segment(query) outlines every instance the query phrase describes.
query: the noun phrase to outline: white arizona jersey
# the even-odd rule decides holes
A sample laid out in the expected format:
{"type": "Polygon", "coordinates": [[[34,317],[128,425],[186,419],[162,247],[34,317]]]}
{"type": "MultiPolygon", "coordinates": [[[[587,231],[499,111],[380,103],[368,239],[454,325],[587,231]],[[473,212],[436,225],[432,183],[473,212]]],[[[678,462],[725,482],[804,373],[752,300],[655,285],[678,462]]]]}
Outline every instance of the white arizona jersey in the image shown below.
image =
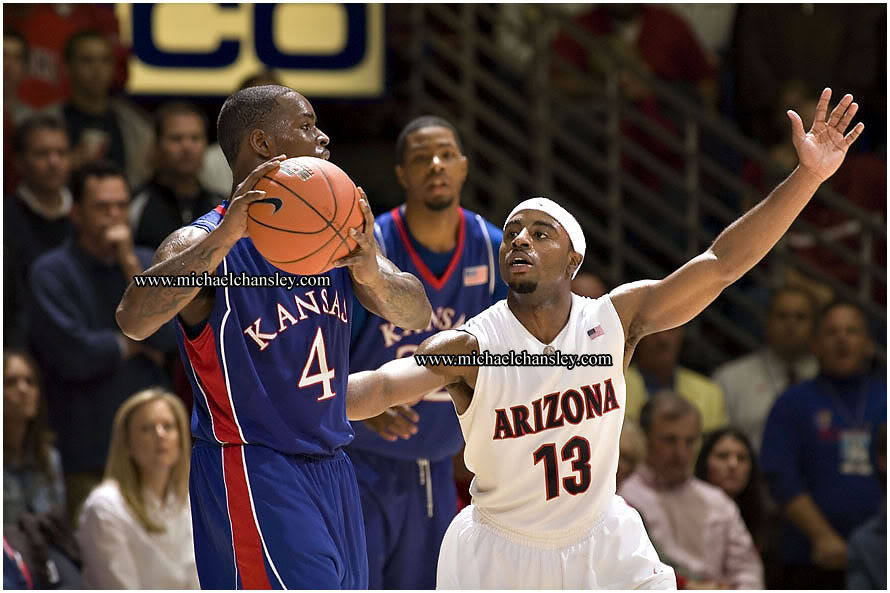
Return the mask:
{"type": "Polygon", "coordinates": [[[589,355],[604,366],[480,366],[471,405],[459,418],[466,443],[465,460],[468,468],[476,474],[470,489],[476,509],[490,522],[517,533],[552,541],[566,539],[587,531],[607,510],[616,490],[619,439],[623,421],[625,401],[623,362],[625,338],[620,320],[608,294],[596,300],[572,294],[572,308],[566,325],[550,345],[540,342],[516,319],[504,299],[468,321],[460,328],[476,337],[481,353],[528,355],[589,355]]]}

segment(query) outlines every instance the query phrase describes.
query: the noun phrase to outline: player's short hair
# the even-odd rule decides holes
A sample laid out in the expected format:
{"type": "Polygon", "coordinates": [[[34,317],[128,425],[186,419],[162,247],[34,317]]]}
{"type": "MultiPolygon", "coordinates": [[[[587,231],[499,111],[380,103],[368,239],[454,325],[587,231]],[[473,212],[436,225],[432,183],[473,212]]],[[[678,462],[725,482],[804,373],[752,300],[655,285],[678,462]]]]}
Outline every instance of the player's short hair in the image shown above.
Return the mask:
{"type": "Polygon", "coordinates": [[[406,139],[408,135],[420,129],[430,127],[443,127],[452,131],[459,150],[463,152],[460,136],[455,126],[448,121],[441,117],[432,115],[424,115],[411,120],[402,130],[398,136],[396,143],[396,162],[400,164],[404,163],[404,155],[406,139]]]}
{"type": "Polygon", "coordinates": [[[162,135],[165,124],[168,118],[174,115],[193,115],[199,118],[202,124],[202,128],[206,136],[207,130],[207,119],[203,112],[199,109],[194,104],[182,101],[171,101],[166,102],[159,106],[155,112],[154,117],[155,136],[159,139],[162,135]]]}
{"type": "Polygon", "coordinates": [[[227,98],[220,111],[217,122],[217,133],[218,141],[230,166],[234,165],[240,145],[245,135],[252,129],[262,128],[270,123],[268,118],[280,107],[278,102],[279,98],[291,93],[297,93],[292,89],[279,85],[266,85],[246,88],[238,91],[227,98]]]}
{"type": "Polygon", "coordinates": [[[100,31],[89,29],[75,33],[69,38],[64,47],[63,56],[66,63],[70,63],[73,58],[78,44],[82,41],[89,39],[99,39],[106,42],[110,47],[111,43],[107,36],[100,31]]]}
{"type": "Polygon", "coordinates": [[[868,316],[864,308],[859,304],[853,301],[844,299],[834,299],[823,307],[822,307],[817,316],[817,329],[820,328],[826,317],[835,309],[841,307],[848,307],[856,310],[862,319],[866,330],[866,333],[870,335],[869,321],[868,316]]]}
{"type": "Polygon", "coordinates": [[[656,416],[669,421],[674,421],[685,417],[690,414],[695,414],[699,427],[701,427],[701,415],[698,409],[683,396],[671,390],[663,390],[658,392],[646,402],[640,412],[639,423],[645,434],[650,435],[656,416]]]}
{"type": "Polygon", "coordinates": [[[20,155],[26,151],[30,140],[33,133],[39,130],[47,130],[58,131],[64,134],[68,138],[66,124],[59,116],[49,113],[36,113],[26,118],[16,126],[13,136],[13,148],[15,153],[20,155]]]}
{"type": "Polygon", "coordinates": [[[129,191],[129,184],[122,168],[114,162],[106,159],[91,162],[86,164],[75,170],[72,174],[69,185],[73,203],[82,203],[85,193],[85,188],[87,180],[94,177],[102,179],[109,177],[119,177],[123,179],[129,191]]]}

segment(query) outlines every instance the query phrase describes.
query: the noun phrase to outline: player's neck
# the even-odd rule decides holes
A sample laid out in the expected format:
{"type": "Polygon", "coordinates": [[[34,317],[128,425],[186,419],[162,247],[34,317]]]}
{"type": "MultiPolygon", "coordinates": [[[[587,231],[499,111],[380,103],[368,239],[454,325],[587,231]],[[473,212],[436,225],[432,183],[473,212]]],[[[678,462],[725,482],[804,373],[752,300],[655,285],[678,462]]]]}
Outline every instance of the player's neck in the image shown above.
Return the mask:
{"type": "Polygon", "coordinates": [[[550,344],[562,330],[568,321],[572,305],[571,292],[563,291],[549,295],[532,293],[528,294],[519,294],[510,289],[507,300],[508,307],[520,323],[536,338],[544,344],[550,344]]]}
{"type": "Polygon", "coordinates": [[[434,211],[417,204],[412,205],[406,204],[404,211],[405,222],[411,235],[422,245],[433,252],[446,253],[454,250],[457,246],[460,223],[460,215],[457,204],[442,211],[434,211]]]}

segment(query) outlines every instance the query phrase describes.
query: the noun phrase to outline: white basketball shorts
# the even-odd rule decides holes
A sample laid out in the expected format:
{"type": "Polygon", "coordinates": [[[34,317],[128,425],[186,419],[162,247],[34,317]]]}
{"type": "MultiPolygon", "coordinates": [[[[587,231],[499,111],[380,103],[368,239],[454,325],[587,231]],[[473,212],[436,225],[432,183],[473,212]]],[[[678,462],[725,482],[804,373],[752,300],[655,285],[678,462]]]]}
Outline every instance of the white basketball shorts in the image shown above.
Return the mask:
{"type": "Polygon", "coordinates": [[[574,543],[560,546],[514,534],[491,524],[471,505],[463,509],[451,523],[444,537],[438,561],[437,589],[676,589],[676,578],[672,568],[662,563],[650,541],[638,512],[616,494],[604,517],[574,543]]]}

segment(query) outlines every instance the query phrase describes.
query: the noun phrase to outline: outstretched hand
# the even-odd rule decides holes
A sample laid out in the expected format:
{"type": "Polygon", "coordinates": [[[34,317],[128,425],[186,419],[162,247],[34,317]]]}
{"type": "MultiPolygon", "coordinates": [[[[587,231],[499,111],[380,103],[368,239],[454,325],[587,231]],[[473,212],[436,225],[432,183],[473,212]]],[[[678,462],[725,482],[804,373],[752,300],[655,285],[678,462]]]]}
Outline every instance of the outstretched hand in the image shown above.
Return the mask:
{"type": "Polygon", "coordinates": [[[852,95],[846,94],[831,113],[830,118],[826,119],[827,112],[832,92],[830,88],[824,88],[817,105],[815,119],[809,131],[805,133],[802,120],[794,110],[787,111],[792,127],[792,140],[798,155],[800,167],[806,170],[821,181],[825,181],[840,167],[849,148],[864,129],[864,124],[859,121],[849,133],[843,135],[858,110],[858,104],[854,102],[852,95]]]}

